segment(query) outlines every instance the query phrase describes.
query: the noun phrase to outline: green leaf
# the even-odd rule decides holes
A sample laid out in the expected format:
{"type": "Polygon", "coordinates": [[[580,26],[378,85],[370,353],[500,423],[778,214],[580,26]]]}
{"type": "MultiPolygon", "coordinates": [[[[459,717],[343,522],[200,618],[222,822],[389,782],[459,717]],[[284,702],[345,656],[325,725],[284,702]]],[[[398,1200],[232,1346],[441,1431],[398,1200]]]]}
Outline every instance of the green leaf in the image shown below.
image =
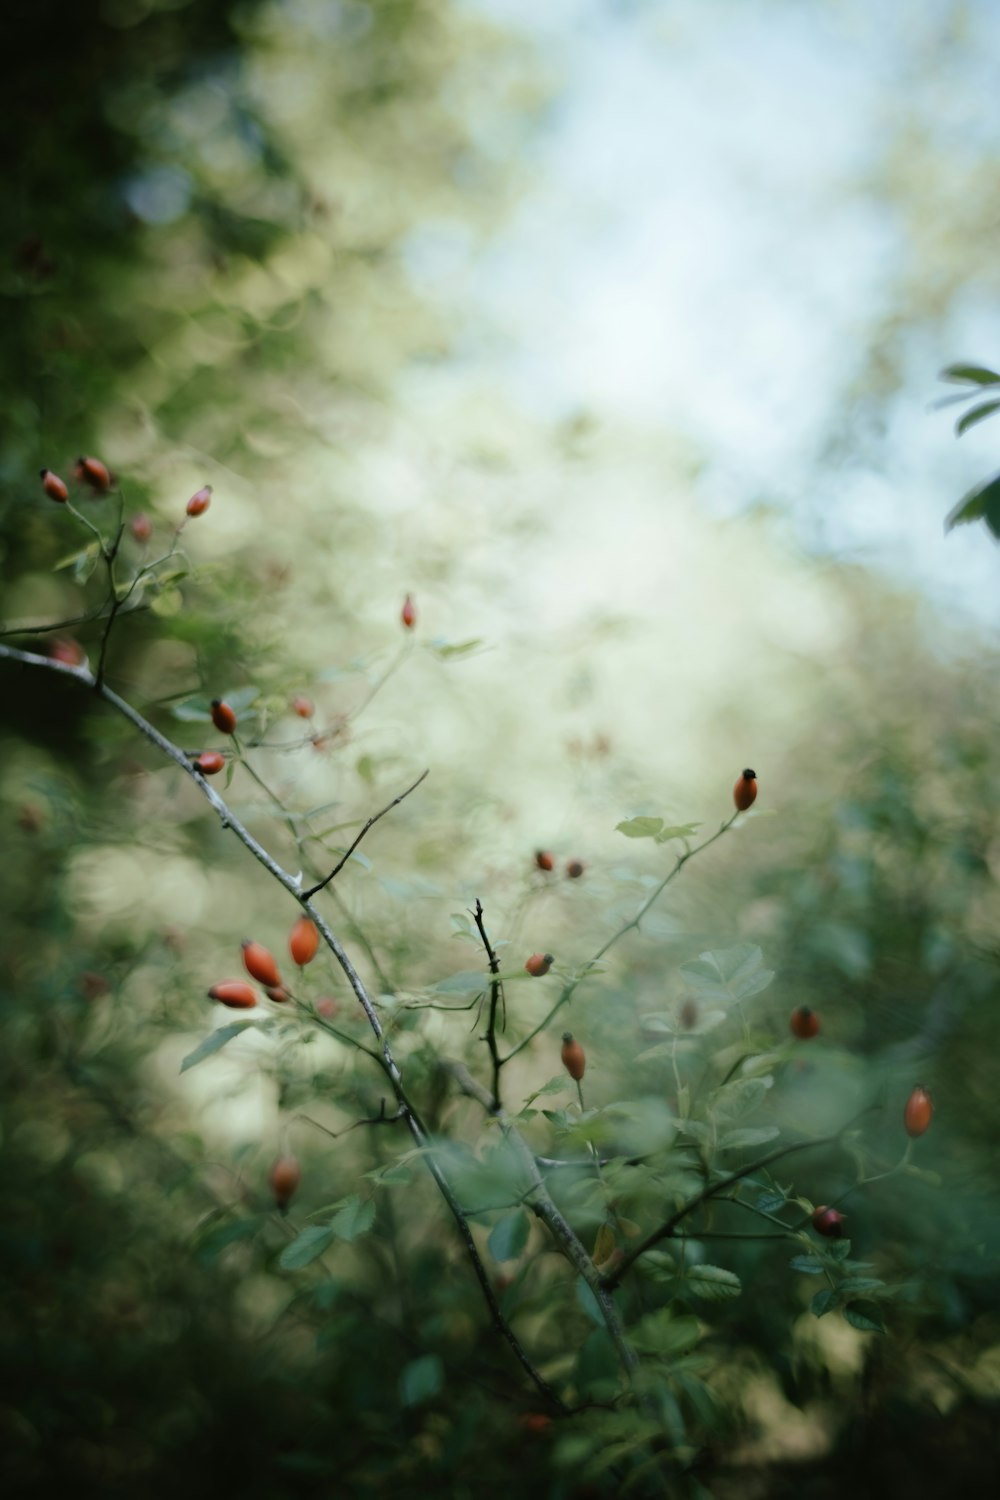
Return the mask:
{"type": "Polygon", "coordinates": [[[235,1037],[250,1027],[260,1025],[254,1021],[239,1021],[222,1026],[210,1033],[182,1062],[180,1070],[182,1074],[219,1051],[235,1037]]]}
{"type": "Polygon", "coordinates": [[[685,1351],[698,1342],[700,1331],[698,1319],[689,1315],[677,1317],[667,1308],[661,1308],[642,1318],[630,1334],[630,1340],[640,1352],[669,1356],[685,1351]]]}
{"type": "Polygon", "coordinates": [[[664,826],[655,836],[655,843],[661,844],[675,838],[687,839],[693,836],[702,825],[698,821],[681,825],[664,826]]]}
{"type": "Polygon", "coordinates": [[[967,493],[945,519],[945,532],[957,526],[983,520],[995,538],[1000,539],[1000,473],[967,493]]]}
{"type": "Polygon", "coordinates": [[[815,1294],[811,1301],[810,1306],[813,1313],[818,1319],[833,1310],[840,1303],[840,1295],[837,1289],[825,1288],[815,1294]]]}
{"type": "Polygon", "coordinates": [[[958,420],[955,427],[956,435],[960,437],[968,430],[1000,409],[1000,399],[994,399],[973,407],[965,412],[958,420]]]}
{"type": "Polygon", "coordinates": [[[862,1331],[882,1333],[887,1332],[878,1306],[870,1302],[860,1302],[846,1304],[843,1309],[843,1316],[850,1325],[862,1331]]]}
{"type": "Polygon", "coordinates": [[[756,1200],[755,1207],[762,1212],[771,1213],[776,1213],[783,1207],[787,1200],[785,1194],[777,1189],[765,1189],[756,1200]]]}
{"type": "Polygon", "coordinates": [[[279,1266],[285,1270],[299,1270],[309,1265],[325,1251],[334,1239],[333,1229],[328,1226],[309,1226],[284,1248],[279,1258],[279,1266]]]}
{"type": "Polygon", "coordinates": [[[857,1276],[847,1276],[840,1283],[840,1291],[845,1294],[873,1293],[886,1288],[886,1283],[880,1278],[857,1276]]]}
{"type": "Polygon", "coordinates": [[[761,950],[755,944],[737,944],[725,949],[704,952],[696,959],[680,966],[680,973],[698,999],[733,1004],[748,998],[766,988],[774,978],[773,972],[764,969],[761,950]]]}
{"type": "Polygon", "coordinates": [[[616,831],[623,833],[626,837],[635,839],[650,838],[658,834],[664,825],[662,817],[641,816],[623,821],[616,825],[616,831]]]}
{"type": "Polygon", "coordinates": [[[419,1405],[439,1394],[444,1384],[444,1369],[440,1357],[435,1354],[428,1354],[410,1362],[401,1369],[399,1380],[400,1397],[403,1407],[409,1407],[419,1405]]]}
{"type": "Polygon", "coordinates": [[[715,1109],[718,1116],[725,1119],[735,1119],[752,1111],[762,1102],[773,1083],[773,1078],[767,1075],[758,1078],[732,1080],[715,1091],[714,1098],[715,1109]]]}
{"type": "Polygon", "coordinates": [[[726,1300],[739,1296],[743,1290],[740,1279],[735,1273],[727,1269],[711,1265],[697,1265],[687,1271],[683,1283],[687,1289],[705,1300],[714,1301],[726,1300]]]}
{"type": "Polygon", "coordinates": [[[469,994],[485,990],[490,982],[489,976],[480,971],[462,971],[448,977],[433,986],[433,992],[443,994],[469,994]]]}
{"type": "Polygon", "coordinates": [[[515,1213],[499,1220],[490,1232],[487,1243],[490,1253],[498,1263],[518,1258],[522,1253],[527,1243],[530,1226],[527,1214],[520,1210],[515,1213]]]}
{"type": "Polygon", "coordinates": [[[58,571],[71,566],[76,570],[83,564],[89,563],[88,576],[100,553],[100,545],[96,540],[89,543],[82,548],[76,549],[62,557],[53,566],[53,571],[58,571]]]}
{"type": "Polygon", "coordinates": [[[718,1144],[719,1151],[728,1150],[743,1149],[765,1143],[777,1137],[780,1132],[778,1126],[763,1126],[742,1128],[730,1131],[720,1138],[718,1144]]]}
{"type": "Polygon", "coordinates": [[[823,1264],[818,1258],[812,1255],[797,1255],[790,1260],[790,1268],[801,1273],[812,1275],[821,1275],[824,1269],[823,1264]]]}
{"type": "Polygon", "coordinates": [[[1000,382],[1000,375],[987,367],[964,363],[955,363],[944,368],[940,373],[940,379],[954,383],[970,384],[980,386],[985,386],[1000,382]]]}
{"type": "Polygon", "coordinates": [[[582,1276],[577,1278],[575,1290],[578,1303],[587,1316],[598,1326],[604,1327],[604,1318],[596,1298],[589,1285],[582,1276]]]}
{"type": "Polygon", "coordinates": [[[235,1219],[212,1228],[200,1238],[195,1248],[195,1254],[198,1260],[204,1264],[213,1264],[227,1247],[244,1240],[253,1238],[261,1227],[262,1219],[257,1217],[235,1219]]]}
{"type": "Polygon", "coordinates": [[[443,641],[435,641],[430,644],[430,650],[441,660],[448,660],[470,655],[478,650],[483,644],[481,638],[476,638],[458,643],[450,643],[443,641]]]}
{"type": "Polygon", "coordinates": [[[347,1242],[352,1241],[370,1229],[375,1219],[375,1203],[373,1198],[363,1202],[357,1195],[351,1195],[329,1225],[331,1234],[347,1242]]]}

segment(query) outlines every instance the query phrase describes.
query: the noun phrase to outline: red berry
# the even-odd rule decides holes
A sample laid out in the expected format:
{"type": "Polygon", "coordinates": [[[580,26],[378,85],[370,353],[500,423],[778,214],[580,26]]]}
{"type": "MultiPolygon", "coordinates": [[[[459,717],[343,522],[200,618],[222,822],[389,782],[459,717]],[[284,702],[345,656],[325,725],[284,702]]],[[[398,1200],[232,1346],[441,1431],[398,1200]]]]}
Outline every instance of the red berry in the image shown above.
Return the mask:
{"type": "Polygon", "coordinates": [[[266,947],[252,940],[243,940],[242,947],[244,964],[249,974],[262,985],[272,987],[281,987],[281,979],[274,957],[266,947]]]}
{"type": "Polygon", "coordinates": [[[546,1413],[534,1412],[521,1413],[518,1420],[525,1430],[533,1434],[539,1435],[547,1431],[552,1425],[552,1417],[546,1413]]]}
{"type": "Polygon", "coordinates": [[[223,770],[226,764],[225,756],[216,751],[204,751],[191,762],[195,769],[205,776],[213,775],[223,770]]]}
{"type": "Polygon", "coordinates": [[[208,991],[209,997],[231,1008],[253,1008],[258,1004],[255,991],[246,982],[239,980],[228,980],[215,985],[208,991]]]}
{"type": "Polygon", "coordinates": [[[578,879],[583,875],[585,867],[583,862],[575,858],[567,861],[566,868],[566,874],[569,879],[578,879]]]}
{"type": "Polygon", "coordinates": [[[333,1020],[339,1013],[340,1006],[334,997],[326,996],[315,1001],[315,1010],[318,1015],[327,1020],[333,1020]]]}
{"type": "Polygon", "coordinates": [[[413,629],[416,622],[416,609],[411,596],[407,593],[401,612],[401,619],[403,626],[407,629],[413,629]]]}
{"type": "Polygon", "coordinates": [[[291,706],[294,712],[299,716],[305,718],[309,718],[313,716],[314,712],[314,705],[311,699],[304,695],[297,695],[292,699],[291,706]]]}
{"type": "Polygon", "coordinates": [[[821,1235],[832,1238],[841,1238],[843,1234],[843,1227],[845,1216],[835,1209],[823,1205],[816,1208],[812,1215],[811,1221],[814,1228],[821,1235]]]}
{"type": "Polygon", "coordinates": [[[913,1088],[904,1108],[904,1127],[908,1135],[913,1139],[925,1133],[931,1124],[933,1113],[933,1103],[931,1093],[920,1084],[913,1088]]]}
{"type": "Polygon", "coordinates": [[[800,1039],[810,1039],[815,1037],[821,1029],[818,1015],[809,1006],[800,1006],[791,1013],[789,1024],[790,1029],[793,1035],[800,1039]]]}
{"type": "Polygon", "coordinates": [[[554,868],[555,862],[555,858],[554,854],[548,851],[538,850],[535,855],[536,864],[539,869],[550,873],[554,868]]]}
{"type": "Polygon", "coordinates": [[[572,1033],[568,1032],[563,1034],[561,1054],[562,1063],[572,1078],[576,1081],[582,1080],[585,1072],[586,1060],[584,1051],[580,1043],[574,1039],[572,1033]]]}
{"type": "Polygon", "coordinates": [[[211,701],[211,717],[216,728],[222,733],[233,734],[237,726],[237,716],[230,706],[221,700],[216,699],[211,701]]]}
{"type": "Polygon", "coordinates": [[[531,955],[526,962],[524,967],[528,973],[534,977],[540,977],[548,973],[554,960],[551,954],[538,952],[531,955]]]}
{"type": "Polygon", "coordinates": [[[293,961],[300,966],[305,966],[314,958],[319,946],[319,933],[311,919],[303,915],[294,923],[289,940],[289,948],[293,961]]]}
{"type": "Polygon", "coordinates": [[[189,517],[196,517],[202,515],[209,507],[213,491],[212,486],[206,485],[197,491],[187,502],[186,512],[189,517]]]}
{"type": "Polygon", "coordinates": [[[41,484],[46,494],[53,500],[59,502],[66,502],[68,498],[68,489],[64,481],[51,470],[44,468],[40,470],[41,484]]]}
{"type": "Polygon", "coordinates": [[[287,991],[281,984],[276,986],[266,986],[265,991],[269,999],[276,1003],[286,1003],[290,997],[287,991]]]}
{"type": "Polygon", "coordinates": [[[735,784],[733,791],[735,805],[738,811],[747,811],[755,800],[757,795],[756,772],[752,769],[745,769],[735,784]]]}
{"type": "Polygon", "coordinates": [[[85,483],[91,488],[102,494],[107,492],[111,488],[112,478],[107,468],[99,459],[92,457],[79,457],[74,468],[74,473],[78,482],[85,483]]]}
{"type": "Polygon", "coordinates": [[[72,667],[79,667],[85,662],[85,653],[83,647],[75,639],[68,637],[54,637],[49,644],[48,653],[50,659],[72,667]]]}
{"type": "Polygon", "coordinates": [[[130,530],[134,539],[141,543],[147,542],[152,534],[153,526],[150,517],[144,513],[138,513],[130,523],[130,530]]]}
{"type": "Polygon", "coordinates": [[[292,1156],[286,1156],[278,1159],[271,1168],[269,1180],[277,1208],[283,1213],[287,1211],[288,1204],[300,1185],[302,1173],[297,1160],[292,1156]]]}

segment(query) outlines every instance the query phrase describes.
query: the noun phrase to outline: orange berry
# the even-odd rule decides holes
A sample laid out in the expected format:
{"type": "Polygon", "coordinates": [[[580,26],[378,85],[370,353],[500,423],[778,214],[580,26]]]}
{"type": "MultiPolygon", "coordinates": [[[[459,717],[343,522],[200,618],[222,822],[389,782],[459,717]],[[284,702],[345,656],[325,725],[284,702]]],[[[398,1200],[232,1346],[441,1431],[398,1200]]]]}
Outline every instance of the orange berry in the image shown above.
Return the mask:
{"type": "Polygon", "coordinates": [[[586,1060],[583,1048],[570,1032],[564,1032],[562,1040],[561,1059],[564,1066],[572,1078],[576,1081],[582,1080],[585,1072],[586,1060]]]}
{"type": "Polygon", "coordinates": [[[211,700],[211,717],[216,728],[222,733],[233,734],[237,726],[237,716],[230,706],[219,699],[211,700]]]}
{"type": "Polygon", "coordinates": [[[289,940],[289,947],[292,959],[298,966],[305,966],[314,958],[319,946],[319,932],[311,919],[303,915],[294,923],[289,940]]]}
{"type": "Polygon", "coordinates": [[[277,1208],[284,1214],[287,1210],[288,1204],[301,1183],[301,1170],[295,1157],[289,1155],[277,1159],[271,1169],[269,1180],[277,1208]]]}
{"type": "Polygon", "coordinates": [[[311,699],[304,695],[296,695],[291,702],[291,706],[294,712],[299,716],[305,718],[309,718],[313,716],[314,712],[314,705],[311,699]]]}
{"type": "Polygon", "coordinates": [[[578,879],[583,875],[585,868],[584,863],[580,860],[575,858],[567,861],[566,868],[566,874],[569,879],[578,879]]]}
{"type": "Polygon", "coordinates": [[[315,1003],[315,1010],[318,1015],[327,1020],[334,1020],[339,1013],[340,1008],[339,1004],[335,998],[328,996],[319,998],[315,1003]]]}
{"type": "Polygon", "coordinates": [[[197,491],[187,502],[186,512],[189,517],[196,517],[202,515],[209,507],[213,491],[212,486],[206,485],[197,491]]]}
{"type": "Polygon", "coordinates": [[[111,488],[112,478],[107,468],[99,459],[92,457],[79,457],[74,468],[74,473],[78,482],[85,483],[91,488],[102,494],[107,492],[111,488]]]}
{"type": "Polygon", "coordinates": [[[407,593],[401,612],[401,619],[403,626],[407,629],[413,629],[416,622],[416,608],[411,596],[407,593]]]}
{"type": "Polygon", "coordinates": [[[552,1417],[546,1413],[534,1412],[521,1413],[518,1419],[521,1426],[527,1431],[534,1434],[541,1434],[547,1431],[552,1425],[552,1417]]]}
{"type": "Polygon", "coordinates": [[[549,971],[553,962],[553,954],[536,952],[529,957],[524,966],[527,972],[534,977],[540,977],[546,975],[549,971]]]}
{"type": "Polygon", "coordinates": [[[543,871],[550,872],[554,869],[555,862],[555,858],[552,852],[541,850],[537,850],[535,856],[535,861],[538,868],[543,871]]]}
{"type": "Polygon", "coordinates": [[[839,1238],[843,1236],[843,1226],[845,1216],[835,1209],[823,1205],[816,1208],[812,1214],[811,1221],[817,1232],[826,1237],[839,1238]]]}
{"type": "Polygon", "coordinates": [[[130,521],[130,530],[134,539],[141,543],[147,542],[152,534],[153,526],[150,517],[144,513],[139,513],[130,521]]]}
{"type": "Polygon", "coordinates": [[[242,947],[244,965],[251,976],[264,986],[281,987],[281,979],[274,957],[266,947],[253,940],[243,940],[242,947]]]}
{"type": "Polygon", "coordinates": [[[286,989],[281,985],[275,986],[266,986],[265,991],[269,999],[276,1003],[286,1003],[290,997],[286,989]]]}
{"type": "Polygon", "coordinates": [[[747,811],[755,800],[757,795],[756,772],[749,768],[744,770],[735,784],[733,791],[735,805],[738,811],[747,811]]]}
{"type": "Polygon", "coordinates": [[[195,769],[205,776],[213,775],[223,770],[226,764],[225,757],[218,751],[204,751],[191,762],[195,769]]]}
{"type": "Polygon", "coordinates": [[[209,997],[231,1008],[253,1008],[258,1004],[255,991],[246,982],[239,980],[228,980],[212,986],[208,992],[209,997]]]}
{"type": "Polygon", "coordinates": [[[68,489],[64,481],[51,470],[44,468],[40,470],[41,484],[46,494],[53,500],[59,502],[66,502],[68,498],[68,489]]]}
{"type": "Polygon", "coordinates": [[[789,1026],[793,1035],[800,1039],[812,1039],[820,1032],[820,1021],[818,1015],[809,1006],[800,1006],[792,1011],[789,1021],[789,1026]]]}
{"type": "Polygon", "coordinates": [[[908,1135],[913,1139],[925,1133],[930,1126],[933,1114],[933,1103],[931,1093],[920,1084],[913,1088],[904,1108],[904,1127],[908,1135]]]}

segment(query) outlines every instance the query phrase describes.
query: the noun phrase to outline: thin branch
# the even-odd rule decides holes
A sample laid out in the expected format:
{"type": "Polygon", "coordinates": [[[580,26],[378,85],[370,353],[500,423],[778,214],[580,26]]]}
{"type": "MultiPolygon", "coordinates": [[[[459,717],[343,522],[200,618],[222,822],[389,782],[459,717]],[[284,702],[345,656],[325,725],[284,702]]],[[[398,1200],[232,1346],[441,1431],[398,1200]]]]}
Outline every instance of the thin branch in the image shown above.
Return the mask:
{"type": "Polygon", "coordinates": [[[611,1273],[604,1277],[604,1286],[610,1290],[615,1287],[642,1256],[665,1239],[673,1236],[676,1226],[703,1204],[747,1177],[779,1160],[802,1151],[822,1147],[836,1142],[853,1121],[832,1135],[794,1143],[777,1149],[761,1158],[740,1168],[706,1187],[684,1204],[625,1257],[611,1273]]]}
{"type": "Polygon", "coordinates": [[[300,882],[285,870],[251,834],[185,754],[133,708],[103,683],[99,684],[87,667],[76,667],[12,647],[0,646],[0,658],[59,673],[93,690],[133,724],[135,728],[192,779],[219,816],[223,828],[229,829],[278,883],[289,892],[311,918],[344,972],[381,1048],[381,1056],[372,1053],[388,1077],[403,1118],[416,1145],[424,1149],[423,1159],[454,1219],[496,1327],[537,1389],[555,1409],[565,1414],[567,1407],[554,1389],[537,1370],[501,1311],[492,1282],[479,1254],[471,1229],[446,1175],[428,1148],[431,1141],[417,1113],[405,1094],[401,1076],[373,1004],[347,954],[325,920],[301,891],[300,882]]]}
{"type": "Polygon", "coordinates": [[[542,1021],[501,1060],[501,1068],[526,1048],[535,1037],[546,1028],[557,1013],[570,999],[578,986],[592,971],[607,952],[627,933],[638,928],[643,918],[666,888],[689,860],[708,848],[730,829],[740,814],[737,810],[717,831],[699,845],[685,850],[683,854],[679,855],[673,868],[642,904],[634,916],[610,937],[594,955],[585,963],[576,976],[565,984],[555,1003],[542,1021]]]}
{"type": "Polygon", "coordinates": [[[355,839],[334,868],[324,879],[304,892],[301,899],[307,901],[324,889],[336,876],[359,845],[371,827],[415,790],[427,777],[429,770],[425,770],[410,787],[396,797],[376,814],[369,818],[355,839]]]}
{"type": "Polygon", "coordinates": [[[502,983],[499,978],[500,966],[499,961],[487,935],[483,920],[484,914],[481,901],[477,898],[473,916],[489,961],[490,972],[493,977],[490,988],[490,1004],[486,1038],[492,1062],[492,1092],[495,1108],[499,1109],[502,1104],[499,1091],[499,1079],[501,1063],[496,1042],[496,1027],[498,1007],[503,1000],[504,1015],[506,1009],[502,983]]]}
{"type": "Polygon", "coordinates": [[[384,1097],[380,1102],[380,1111],[378,1115],[371,1117],[359,1119],[343,1129],[335,1132],[303,1112],[298,1113],[292,1117],[291,1124],[296,1120],[301,1120],[312,1125],[332,1139],[338,1139],[357,1128],[364,1126],[391,1125],[399,1122],[404,1119],[403,1111],[399,1108],[394,1115],[387,1115],[385,1111],[385,1102],[384,1097]]]}
{"type": "Polygon", "coordinates": [[[530,1207],[546,1226],[559,1248],[593,1293],[625,1374],[630,1378],[638,1363],[636,1355],[627,1342],[622,1321],[607,1284],[582,1243],[551,1197],[530,1149],[503,1109],[482,1085],[475,1080],[462,1063],[448,1062],[443,1064],[462,1092],[477,1101],[491,1117],[497,1120],[505,1137],[521,1164],[529,1183],[537,1194],[530,1207]]]}

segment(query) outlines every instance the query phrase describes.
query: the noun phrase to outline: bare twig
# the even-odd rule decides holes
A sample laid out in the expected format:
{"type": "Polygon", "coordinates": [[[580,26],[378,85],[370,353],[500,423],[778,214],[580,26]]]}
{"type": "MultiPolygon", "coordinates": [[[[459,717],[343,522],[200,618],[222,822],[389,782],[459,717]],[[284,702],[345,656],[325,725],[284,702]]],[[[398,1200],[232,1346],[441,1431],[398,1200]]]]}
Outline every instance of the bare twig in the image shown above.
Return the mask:
{"type": "Polygon", "coordinates": [[[336,876],[359,845],[367,833],[381,818],[398,805],[426,779],[430,770],[425,770],[414,783],[373,816],[369,818],[357,836],[330,873],[321,881],[302,894],[302,900],[307,901],[324,889],[336,876]]]}
{"type": "Polygon", "coordinates": [[[492,1062],[492,1093],[495,1107],[500,1108],[499,1078],[501,1063],[496,1042],[497,1016],[498,1007],[502,1004],[504,1017],[506,1009],[502,983],[499,978],[500,964],[486,932],[482,902],[477,898],[473,916],[488,958],[491,975],[490,1004],[486,1038],[492,1062]]]}

